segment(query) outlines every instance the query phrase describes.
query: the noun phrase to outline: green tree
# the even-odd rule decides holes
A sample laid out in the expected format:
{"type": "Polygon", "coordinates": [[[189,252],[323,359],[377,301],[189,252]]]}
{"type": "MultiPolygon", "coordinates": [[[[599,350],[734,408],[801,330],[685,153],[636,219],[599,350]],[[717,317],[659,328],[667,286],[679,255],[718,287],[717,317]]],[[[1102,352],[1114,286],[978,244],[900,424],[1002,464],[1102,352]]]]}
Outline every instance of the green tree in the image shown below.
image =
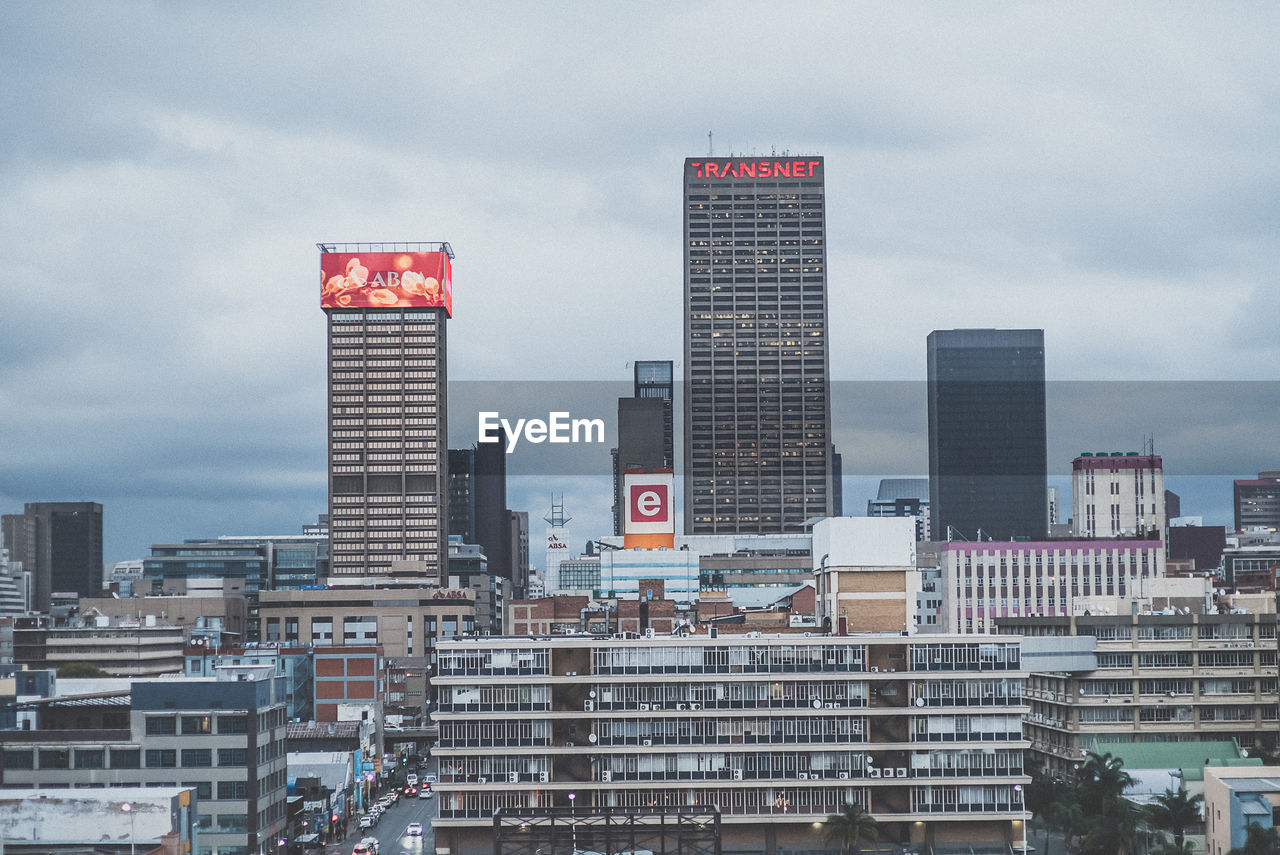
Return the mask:
{"type": "Polygon", "coordinates": [[[838,813],[828,816],[823,829],[825,842],[839,842],[842,854],[861,852],[860,841],[874,842],[878,840],[878,822],[871,814],[858,805],[847,801],[838,813]]]}
{"type": "Polygon", "coordinates": [[[1153,855],[1196,855],[1195,847],[1188,841],[1184,841],[1180,843],[1166,843],[1158,849],[1153,850],[1153,855]]]}
{"type": "Polygon", "coordinates": [[[1061,798],[1053,803],[1048,810],[1045,848],[1047,853],[1049,837],[1047,831],[1052,830],[1060,832],[1063,838],[1064,847],[1069,851],[1073,848],[1075,839],[1085,824],[1083,811],[1073,792],[1069,789],[1064,791],[1061,798]]]}
{"type": "Polygon", "coordinates": [[[1121,800],[1124,791],[1134,783],[1133,779],[1123,768],[1123,760],[1107,752],[1102,754],[1090,751],[1080,769],[1076,784],[1079,801],[1087,817],[1098,817],[1117,807],[1117,800],[1121,800]]]}
{"type": "Polygon", "coordinates": [[[1170,789],[1156,796],[1153,803],[1146,807],[1147,823],[1154,828],[1168,831],[1172,834],[1174,847],[1181,847],[1184,842],[1186,829],[1201,822],[1201,813],[1200,806],[1203,801],[1203,795],[1189,796],[1184,784],[1176,791],[1170,789]]]}
{"type": "Polygon", "coordinates": [[[1264,828],[1257,823],[1251,822],[1246,827],[1246,839],[1242,846],[1229,851],[1228,855],[1280,855],[1280,839],[1277,835],[1275,827],[1264,828]]]}
{"type": "Polygon", "coordinates": [[[57,676],[67,678],[92,678],[108,676],[106,672],[91,663],[85,662],[69,662],[57,667],[57,676]]]}
{"type": "Polygon", "coordinates": [[[1086,829],[1082,836],[1080,850],[1081,855],[1132,855],[1140,850],[1139,842],[1145,829],[1143,812],[1137,806],[1125,799],[1118,796],[1103,805],[1102,812],[1087,816],[1086,829]]]}

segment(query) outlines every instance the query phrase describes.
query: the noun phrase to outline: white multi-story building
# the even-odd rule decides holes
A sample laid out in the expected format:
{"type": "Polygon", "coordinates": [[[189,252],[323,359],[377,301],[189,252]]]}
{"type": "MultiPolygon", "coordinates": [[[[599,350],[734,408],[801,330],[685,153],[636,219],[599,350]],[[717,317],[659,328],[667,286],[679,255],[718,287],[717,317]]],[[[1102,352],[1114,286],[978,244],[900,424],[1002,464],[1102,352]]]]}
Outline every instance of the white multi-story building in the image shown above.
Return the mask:
{"type": "Polygon", "coordinates": [[[1163,541],[1166,518],[1164,478],[1161,458],[1157,455],[1141,455],[1136,452],[1121,453],[1117,452],[1092,454],[1085,452],[1072,461],[1072,535],[1081,537],[1153,536],[1163,541]]]}
{"type": "Polygon", "coordinates": [[[941,544],[939,561],[946,604],[946,631],[960,633],[993,633],[995,617],[1056,616],[1075,614],[1077,598],[1130,598],[1143,596],[1146,582],[1165,577],[1165,552],[1159,539],[1099,539],[1080,540],[952,542],[941,544]]]}
{"type": "MultiPolygon", "coordinates": [[[[879,819],[882,841],[938,848],[949,842],[1009,844],[1018,837],[1024,767],[1022,671],[1019,640],[889,635],[887,634],[625,638],[600,636],[458,639],[441,644],[437,678],[439,740],[433,751],[439,762],[437,845],[457,855],[492,851],[496,811],[503,809],[607,811],[715,804],[721,816],[724,853],[825,850],[821,822],[848,803],[860,805],[879,819]]],[[[582,836],[575,845],[590,850],[592,841],[582,836]]]]}

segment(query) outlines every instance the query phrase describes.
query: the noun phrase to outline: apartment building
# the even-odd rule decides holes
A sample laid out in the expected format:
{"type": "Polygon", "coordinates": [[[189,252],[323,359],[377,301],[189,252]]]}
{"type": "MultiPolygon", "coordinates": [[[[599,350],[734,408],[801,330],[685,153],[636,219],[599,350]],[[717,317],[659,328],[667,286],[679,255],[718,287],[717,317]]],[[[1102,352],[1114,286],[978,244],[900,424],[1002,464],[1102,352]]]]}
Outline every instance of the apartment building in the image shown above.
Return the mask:
{"type": "Polygon", "coordinates": [[[1071,534],[1083,538],[1127,535],[1156,537],[1163,540],[1167,519],[1162,459],[1157,455],[1134,452],[1084,452],[1072,461],[1072,485],[1073,511],[1071,523],[1071,534]]]}
{"type": "Polygon", "coordinates": [[[884,841],[935,846],[957,841],[1007,844],[1015,838],[1024,773],[1023,703],[1019,640],[931,636],[927,640],[884,634],[848,636],[750,635],[640,638],[597,636],[459,639],[440,642],[437,693],[439,817],[434,821],[437,845],[456,855],[491,851],[495,811],[504,808],[638,809],[695,805],[719,805],[725,854],[824,849],[819,824],[846,803],[859,804],[879,818],[884,841]]]}
{"type": "Polygon", "coordinates": [[[61,790],[70,787],[190,787],[195,789],[199,846],[193,855],[249,855],[274,842],[285,825],[286,779],[286,730],[284,680],[266,666],[221,669],[216,678],[132,680],[128,692],[104,692],[79,696],[57,696],[23,704],[36,711],[36,728],[0,733],[0,782],[3,786],[61,790]]]}
{"type": "Polygon", "coordinates": [[[1277,734],[1276,622],[1274,614],[1150,614],[996,618],[997,632],[1026,638],[1029,646],[1050,638],[1088,638],[1094,641],[1092,653],[1073,651],[1074,662],[1026,666],[1034,670],[1027,685],[1027,732],[1033,753],[1053,772],[1067,772],[1099,741],[1214,741],[1234,739],[1244,748],[1252,748],[1264,734],[1277,734]]]}

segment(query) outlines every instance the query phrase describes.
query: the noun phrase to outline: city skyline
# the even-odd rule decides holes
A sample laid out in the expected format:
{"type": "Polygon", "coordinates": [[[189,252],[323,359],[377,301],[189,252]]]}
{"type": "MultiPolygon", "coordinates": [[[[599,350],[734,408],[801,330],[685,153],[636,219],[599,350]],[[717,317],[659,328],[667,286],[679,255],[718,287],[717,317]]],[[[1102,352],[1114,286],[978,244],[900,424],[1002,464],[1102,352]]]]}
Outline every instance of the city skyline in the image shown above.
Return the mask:
{"type": "MultiPolygon", "coordinates": [[[[1269,381],[1277,361],[1274,229],[1278,168],[1271,157],[1277,13],[1136,7],[1076,12],[1048,8],[824,10],[823,32],[783,39],[714,3],[659,12],[542,10],[487,16],[449,10],[420,25],[408,5],[362,21],[364,40],[398,55],[362,76],[322,59],[349,35],[344,15],[266,9],[225,16],[198,9],[5,7],[0,16],[13,125],[0,139],[0,161],[11,201],[0,235],[15,251],[0,280],[6,314],[23,318],[0,340],[0,510],[16,514],[27,501],[103,502],[105,560],[143,557],[148,545],[186,537],[297,531],[325,507],[323,326],[314,302],[315,240],[448,238],[457,250],[457,319],[451,323],[450,374],[458,382],[627,380],[632,360],[680,358],[680,189],[672,175],[684,157],[705,157],[710,127],[715,154],[821,151],[826,162],[832,381],[922,382],[924,338],[933,328],[1044,327],[1049,384],[1074,380],[1269,381]],[[405,111],[422,93],[437,110],[405,111]],[[40,57],[69,56],[54,72],[40,57]],[[558,95],[574,79],[573,103],[558,95]]],[[[1274,384],[1258,383],[1252,395],[1222,395],[1234,409],[1191,430],[1120,414],[1107,440],[1071,442],[1049,461],[1051,473],[1083,450],[1133,450],[1153,432],[1177,492],[1179,471],[1216,479],[1217,508],[1183,504],[1229,524],[1231,481],[1275,466],[1274,384]],[[1170,442],[1205,451],[1203,460],[1171,453],[1170,442]]],[[[834,409],[833,433],[848,472],[923,475],[921,425],[891,411],[881,431],[834,409]]],[[[566,497],[582,536],[609,530],[608,442],[595,481],[566,497]]],[[[540,517],[553,486],[525,485],[514,476],[510,505],[540,517]]],[[[874,493],[874,474],[869,489],[845,491],[850,510],[874,493]]],[[[925,401],[908,388],[901,396],[914,413],[925,401]]],[[[608,417],[617,394],[586,415],[608,417]]],[[[468,446],[465,421],[448,444],[468,446]]]]}

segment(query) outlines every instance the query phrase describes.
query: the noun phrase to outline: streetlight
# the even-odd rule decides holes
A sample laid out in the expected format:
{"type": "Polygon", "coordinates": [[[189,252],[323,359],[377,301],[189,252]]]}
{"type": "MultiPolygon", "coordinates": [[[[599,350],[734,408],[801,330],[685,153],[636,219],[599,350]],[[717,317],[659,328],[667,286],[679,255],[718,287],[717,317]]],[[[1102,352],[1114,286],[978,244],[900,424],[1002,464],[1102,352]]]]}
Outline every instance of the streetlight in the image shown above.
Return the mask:
{"type": "Polygon", "coordinates": [[[577,855],[578,851],[576,843],[576,819],[575,810],[576,792],[570,792],[567,797],[570,801],[571,813],[571,833],[572,851],[571,855],[577,855]]]}
{"type": "Polygon", "coordinates": [[[129,816],[131,829],[130,834],[130,855],[135,855],[135,825],[133,807],[132,803],[126,802],[122,805],[122,810],[129,816]]]}
{"type": "Polygon", "coordinates": [[[1022,784],[1014,784],[1013,790],[1019,794],[1022,817],[1021,821],[1022,829],[1022,855],[1027,855],[1028,850],[1027,839],[1027,811],[1025,801],[1025,792],[1022,784]]]}

